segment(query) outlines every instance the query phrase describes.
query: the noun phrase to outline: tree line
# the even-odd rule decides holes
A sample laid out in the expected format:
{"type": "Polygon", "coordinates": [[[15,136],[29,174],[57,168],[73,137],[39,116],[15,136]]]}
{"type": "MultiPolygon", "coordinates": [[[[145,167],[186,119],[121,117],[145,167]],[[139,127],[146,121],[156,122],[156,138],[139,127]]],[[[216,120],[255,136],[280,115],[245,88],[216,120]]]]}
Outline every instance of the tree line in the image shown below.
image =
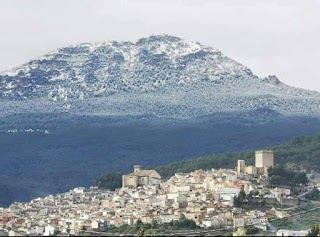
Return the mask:
{"type": "MultiPolygon", "coordinates": [[[[315,171],[320,172],[320,166],[318,165],[320,161],[320,136],[307,137],[301,136],[281,145],[274,147],[266,148],[274,151],[276,164],[281,164],[270,170],[271,184],[289,184],[294,186],[300,184],[304,184],[308,181],[305,172],[296,172],[299,170],[293,170],[303,168],[307,173],[312,169],[315,171]],[[289,166],[294,168],[288,168],[289,166]]],[[[245,160],[247,165],[253,165],[255,151],[248,151],[244,152],[237,152],[209,155],[195,159],[178,161],[165,165],[154,167],[149,167],[149,169],[155,169],[162,177],[162,179],[167,179],[179,172],[186,173],[199,169],[207,170],[213,168],[234,168],[238,159],[245,160]]],[[[122,174],[114,172],[111,172],[96,178],[96,186],[103,188],[107,188],[113,190],[121,187],[121,180],[122,174]]]]}

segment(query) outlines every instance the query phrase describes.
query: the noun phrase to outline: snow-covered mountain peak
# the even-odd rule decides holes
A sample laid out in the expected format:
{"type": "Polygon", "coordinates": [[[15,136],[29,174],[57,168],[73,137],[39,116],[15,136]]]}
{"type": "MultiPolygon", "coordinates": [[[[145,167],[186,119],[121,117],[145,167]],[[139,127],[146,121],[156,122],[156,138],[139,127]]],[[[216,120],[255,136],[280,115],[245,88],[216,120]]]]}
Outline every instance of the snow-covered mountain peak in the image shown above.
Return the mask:
{"type": "Polygon", "coordinates": [[[181,38],[174,36],[173,36],[166,34],[155,34],[147,37],[140,38],[135,44],[138,45],[143,45],[155,43],[168,43],[170,44],[176,42],[181,42],[182,40],[181,38]]]}
{"type": "Polygon", "coordinates": [[[148,37],[139,39],[135,44],[138,47],[150,50],[157,54],[165,54],[173,58],[178,57],[189,54],[196,53],[200,51],[215,54],[221,54],[221,52],[211,47],[207,47],[198,42],[193,41],[189,40],[185,40],[178,37],[165,34],[161,34],[159,35],[152,35],[148,37]]]}
{"type": "Polygon", "coordinates": [[[30,61],[21,66],[0,74],[0,96],[12,98],[46,97],[55,100],[70,98],[82,98],[96,96],[107,96],[111,94],[122,92],[147,92],[156,91],[166,88],[172,88],[183,84],[204,83],[233,78],[239,79],[253,76],[252,72],[246,67],[225,56],[219,51],[196,42],[182,39],[178,37],[167,35],[154,35],[141,39],[134,43],[126,41],[110,41],[94,43],[84,43],[60,48],[45,55],[30,61]]]}
{"type": "Polygon", "coordinates": [[[272,110],[286,114],[318,114],[320,106],[320,93],[291,87],[283,83],[275,76],[260,78],[252,73],[250,69],[226,56],[219,51],[196,42],[182,39],[178,37],[166,35],[153,35],[142,39],[134,43],[125,41],[110,41],[94,43],[86,43],[60,48],[10,71],[0,74],[0,97],[11,100],[40,99],[47,102],[58,101],[63,101],[64,107],[69,111],[75,108],[75,104],[85,100],[85,106],[91,101],[91,108],[100,111],[108,107],[108,113],[115,114],[129,114],[151,113],[168,116],[196,116],[224,111],[244,111],[255,110],[260,108],[272,110]]]}
{"type": "Polygon", "coordinates": [[[263,79],[263,81],[271,85],[278,86],[278,85],[282,85],[283,83],[274,75],[269,75],[269,76],[263,79]]]}

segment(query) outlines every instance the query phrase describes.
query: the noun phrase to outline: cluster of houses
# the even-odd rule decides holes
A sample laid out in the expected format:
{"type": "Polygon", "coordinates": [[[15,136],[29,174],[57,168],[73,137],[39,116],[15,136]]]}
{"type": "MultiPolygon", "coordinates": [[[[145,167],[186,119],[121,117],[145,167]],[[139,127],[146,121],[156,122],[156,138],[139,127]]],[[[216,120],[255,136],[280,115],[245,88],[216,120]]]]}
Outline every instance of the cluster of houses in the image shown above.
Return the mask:
{"type": "Polygon", "coordinates": [[[298,205],[297,199],[290,196],[290,190],[281,188],[270,188],[268,183],[266,166],[273,165],[273,153],[267,152],[256,152],[257,172],[252,172],[252,167],[248,169],[243,162],[239,161],[235,170],[225,169],[197,170],[190,173],[177,173],[166,181],[161,181],[161,176],[154,170],[144,170],[142,166],[134,166],[133,173],[122,176],[122,188],[112,191],[94,187],[86,188],[76,188],[68,192],[54,196],[50,196],[35,199],[27,203],[15,203],[6,208],[0,208],[0,231],[5,232],[10,236],[29,235],[40,235],[47,236],[59,234],[74,235],[87,231],[107,231],[110,226],[118,227],[125,224],[134,225],[139,219],[144,223],[157,224],[161,225],[185,218],[192,220],[199,226],[205,228],[233,227],[237,229],[246,225],[254,225],[262,230],[266,230],[269,218],[286,217],[286,213],[273,208],[263,212],[260,207],[279,203],[291,206],[298,205]],[[251,193],[250,199],[247,204],[250,208],[246,209],[234,206],[234,199],[239,196],[240,192],[251,193]]]}

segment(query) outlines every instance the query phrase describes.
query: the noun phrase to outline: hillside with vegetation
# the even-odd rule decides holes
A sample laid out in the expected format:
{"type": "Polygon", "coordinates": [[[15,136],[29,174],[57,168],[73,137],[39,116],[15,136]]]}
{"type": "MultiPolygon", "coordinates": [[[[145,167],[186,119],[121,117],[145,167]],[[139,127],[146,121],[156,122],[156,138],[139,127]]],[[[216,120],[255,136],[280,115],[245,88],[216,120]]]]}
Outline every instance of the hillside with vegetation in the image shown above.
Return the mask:
{"type": "MultiPolygon", "coordinates": [[[[307,90],[287,85],[275,76],[260,77],[247,67],[225,55],[220,51],[197,42],[168,35],[152,35],[133,42],[124,41],[90,42],[63,47],[33,59],[21,65],[0,73],[0,203],[7,206],[15,202],[24,202],[35,198],[64,192],[78,186],[89,186],[94,184],[96,178],[106,172],[130,172],[134,164],[156,167],[165,178],[177,172],[176,165],[184,172],[194,168],[229,167],[234,166],[235,154],[215,156],[189,162],[175,163],[169,166],[157,167],[176,161],[189,160],[209,154],[221,154],[227,152],[243,152],[278,145],[297,136],[317,135],[320,131],[320,92],[307,90]]],[[[252,161],[252,152],[245,158],[252,161]]],[[[114,183],[119,184],[119,180],[115,179],[114,183]]]]}
{"type": "MultiPolygon", "coordinates": [[[[312,170],[316,172],[320,172],[320,135],[316,136],[308,137],[303,136],[293,139],[288,142],[278,146],[265,148],[260,149],[269,149],[274,150],[275,160],[275,164],[281,165],[286,171],[289,174],[294,171],[299,171],[303,170],[308,173],[312,170]]],[[[245,152],[240,152],[226,153],[215,155],[210,155],[190,160],[177,161],[166,165],[154,167],[148,167],[154,169],[161,175],[163,179],[169,178],[178,172],[191,172],[198,169],[207,170],[213,168],[234,168],[238,159],[242,159],[246,161],[247,164],[254,164],[254,155],[255,151],[247,151],[245,152]]],[[[96,180],[96,184],[100,187],[115,189],[115,183],[119,184],[119,188],[122,181],[115,182],[115,176],[120,180],[121,176],[119,173],[107,173],[109,174],[103,175],[96,180]]]]}

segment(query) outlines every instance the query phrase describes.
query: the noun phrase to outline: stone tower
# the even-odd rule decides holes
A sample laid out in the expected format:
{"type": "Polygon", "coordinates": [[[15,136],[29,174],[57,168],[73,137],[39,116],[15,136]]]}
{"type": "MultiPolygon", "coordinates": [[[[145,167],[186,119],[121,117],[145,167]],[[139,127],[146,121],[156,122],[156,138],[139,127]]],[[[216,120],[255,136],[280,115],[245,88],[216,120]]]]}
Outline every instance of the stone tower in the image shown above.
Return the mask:
{"type": "Polygon", "coordinates": [[[238,160],[237,163],[237,174],[243,174],[245,171],[245,161],[243,160],[238,160]]]}
{"type": "Polygon", "coordinates": [[[142,170],[142,166],[140,165],[134,165],[134,173],[137,173],[141,171],[142,170]]]}
{"type": "Polygon", "coordinates": [[[256,151],[255,154],[255,166],[258,168],[266,168],[273,167],[274,165],[274,155],[273,151],[268,151],[264,150],[262,151],[256,151]]]}

